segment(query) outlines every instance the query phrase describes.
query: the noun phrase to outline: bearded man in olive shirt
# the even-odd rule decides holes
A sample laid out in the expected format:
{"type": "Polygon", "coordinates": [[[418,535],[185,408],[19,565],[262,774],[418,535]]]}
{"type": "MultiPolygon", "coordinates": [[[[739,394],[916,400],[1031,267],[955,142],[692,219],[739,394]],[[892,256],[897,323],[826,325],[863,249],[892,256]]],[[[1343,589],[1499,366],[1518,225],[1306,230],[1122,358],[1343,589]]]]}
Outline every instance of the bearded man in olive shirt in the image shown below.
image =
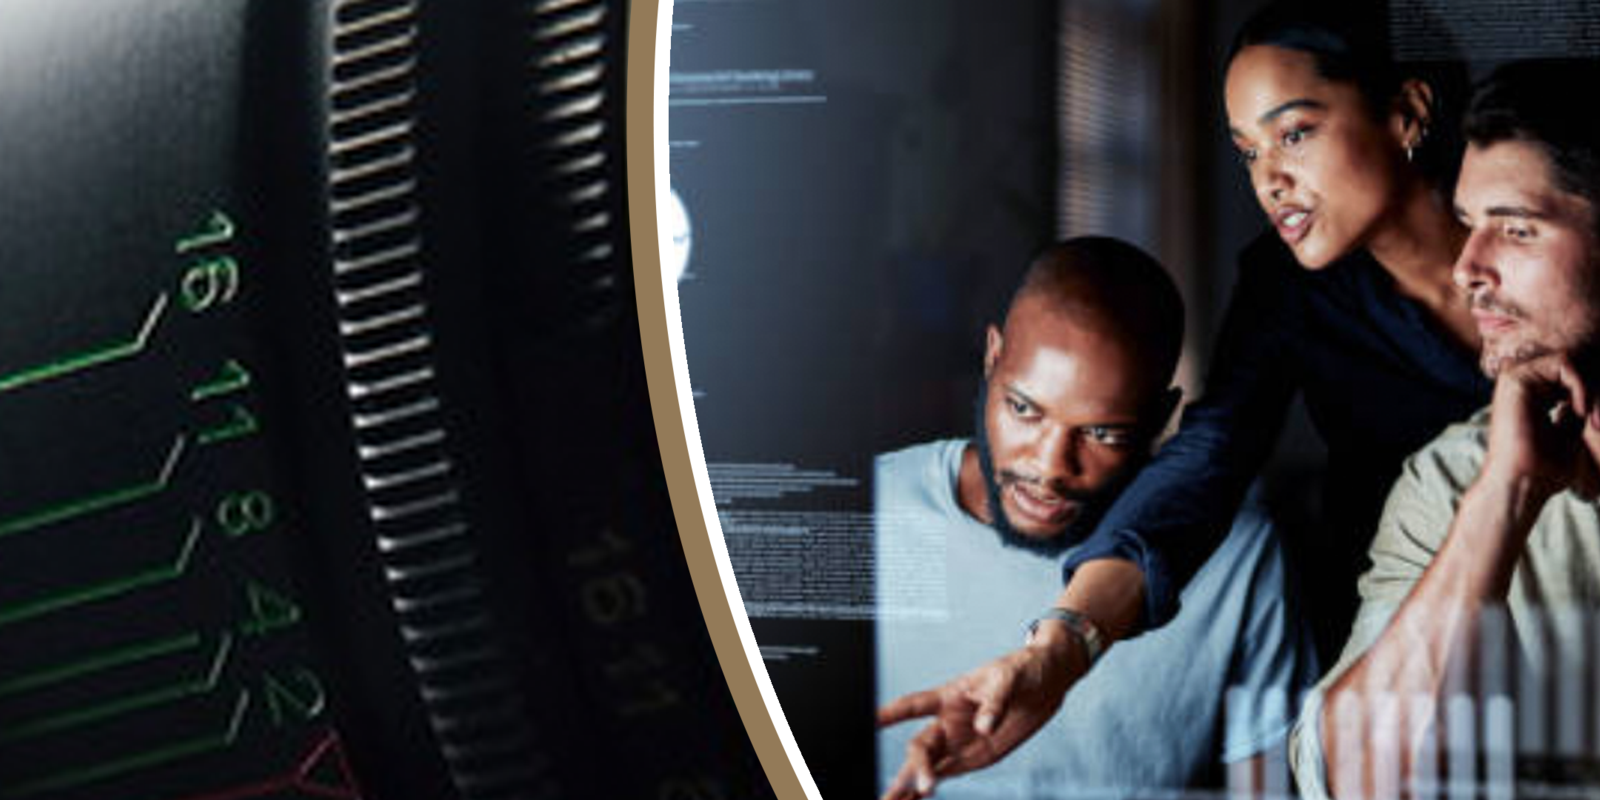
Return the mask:
{"type": "MultiPolygon", "coordinates": [[[[1569,89],[1600,81],[1600,65],[1524,62],[1500,67],[1476,94],[1465,122],[1469,146],[1455,194],[1457,213],[1472,232],[1454,268],[1457,283],[1468,292],[1483,341],[1482,368],[1497,381],[1491,408],[1446,431],[1409,461],[1386,506],[1371,553],[1373,565],[1360,582],[1362,605],[1344,655],[1309,698],[1292,743],[1297,780],[1306,797],[1397,796],[1417,778],[1438,772],[1439,712],[1447,708],[1446,697],[1465,688],[1484,610],[1506,604],[1524,657],[1536,671],[1549,653],[1530,634],[1549,610],[1600,605],[1600,507],[1594,502],[1600,468],[1600,356],[1600,123],[1569,89]]],[[[1582,632],[1555,627],[1556,652],[1582,652],[1582,632]]]]}

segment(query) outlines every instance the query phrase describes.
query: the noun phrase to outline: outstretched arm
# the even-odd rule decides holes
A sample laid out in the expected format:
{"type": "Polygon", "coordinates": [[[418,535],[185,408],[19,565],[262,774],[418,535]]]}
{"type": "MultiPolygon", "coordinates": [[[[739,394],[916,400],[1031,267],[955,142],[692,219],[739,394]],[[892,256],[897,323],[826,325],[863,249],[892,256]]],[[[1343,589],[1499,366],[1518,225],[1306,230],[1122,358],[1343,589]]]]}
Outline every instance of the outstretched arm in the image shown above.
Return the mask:
{"type": "Polygon", "coordinates": [[[1087,540],[1073,550],[1063,565],[1066,583],[1073,583],[1085,565],[1104,559],[1133,562],[1144,578],[1140,627],[1162,626],[1176,613],[1178,594],[1191,576],[1224,539],[1245,494],[1274,447],[1300,381],[1298,349],[1307,340],[1304,278],[1277,241],[1256,241],[1240,255],[1240,273],[1216,344],[1203,396],[1184,410],[1179,430],[1120,494],[1087,540]]]}
{"type": "MultiPolygon", "coordinates": [[[[1241,275],[1224,322],[1205,397],[1186,411],[1180,431],[1120,494],[1089,539],[1075,548],[1065,567],[1066,581],[1054,604],[1087,615],[1110,644],[1144,627],[1164,623],[1176,611],[1178,591],[1226,535],[1245,492],[1273,446],[1297,386],[1295,359],[1287,355],[1301,336],[1302,310],[1297,268],[1275,256],[1277,242],[1256,243],[1241,258],[1241,275]]],[[[1088,666],[1080,641],[1062,624],[1045,622],[1032,642],[940,687],[898,699],[879,712],[880,726],[920,717],[934,717],[910,743],[904,765],[886,798],[925,797],[938,779],[987,766],[1007,755],[1047,722],[1088,666]]]]}
{"type": "MultiPolygon", "coordinates": [[[[932,718],[908,745],[904,763],[884,796],[885,800],[909,800],[930,795],[939,780],[994,764],[1029,738],[1055,714],[1069,688],[1088,670],[1088,658],[1081,640],[1062,623],[1044,620],[1027,645],[937,688],[906,695],[884,706],[878,713],[878,725],[885,726],[921,718],[932,718]]],[[[1122,638],[1132,629],[1140,608],[1141,580],[1138,570],[1128,562],[1107,560],[1087,565],[1060,597],[1060,605],[1084,612],[1109,639],[1122,638]]]]}

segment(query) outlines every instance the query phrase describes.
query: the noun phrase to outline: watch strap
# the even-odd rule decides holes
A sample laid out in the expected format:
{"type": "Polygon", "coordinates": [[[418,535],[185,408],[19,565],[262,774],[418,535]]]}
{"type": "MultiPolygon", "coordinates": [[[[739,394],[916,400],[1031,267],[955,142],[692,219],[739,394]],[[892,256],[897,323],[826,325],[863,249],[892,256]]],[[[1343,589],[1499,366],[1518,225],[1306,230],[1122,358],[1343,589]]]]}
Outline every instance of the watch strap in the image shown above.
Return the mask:
{"type": "Polygon", "coordinates": [[[1048,609],[1029,623],[1027,631],[1027,641],[1032,640],[1039,625],[1046,620],[1061,621],[1083,644],[1089,665],[1092,666],[1104,652],[1106,643],[1103,634],[1088,616],[1071,609],[1054,607],[1048,609]]]}

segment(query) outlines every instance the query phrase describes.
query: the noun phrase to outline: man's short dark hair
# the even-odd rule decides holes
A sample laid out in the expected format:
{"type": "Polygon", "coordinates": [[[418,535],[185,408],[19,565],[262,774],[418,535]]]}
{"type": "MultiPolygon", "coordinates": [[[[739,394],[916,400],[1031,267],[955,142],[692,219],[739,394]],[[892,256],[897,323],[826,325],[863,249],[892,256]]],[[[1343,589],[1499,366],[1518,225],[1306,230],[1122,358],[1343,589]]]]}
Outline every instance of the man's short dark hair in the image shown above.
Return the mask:
{"type": "Polygon", "coordinates": [[[1600,85],[1600,60],[1538,59],[1506,63],[1493,71],[1476,89],[1464,121],[1464,132],[1469,142],[1479,148],[1510,141],[1524,142],[1539,148],[1547,157],[1559,189],[1587,199],[1597,211],[1595,223],[1600,229],[1600,118],[1588,93],[1600,85]]]}
{"type": "Polygon", "coordinates": [[[1111,237],[1082,236],[1051,244],[1037,254],[1010,302],[1013,307],[1025,296],[1037,294],[1067,313],[1107,331],[1135,347],[1140,354],[1141,368],[1163,384],[1170,380],[1182,351],[1184,335],[1184,304],[1172,278],[1154,258],[1132,244],[1111,237]]]}

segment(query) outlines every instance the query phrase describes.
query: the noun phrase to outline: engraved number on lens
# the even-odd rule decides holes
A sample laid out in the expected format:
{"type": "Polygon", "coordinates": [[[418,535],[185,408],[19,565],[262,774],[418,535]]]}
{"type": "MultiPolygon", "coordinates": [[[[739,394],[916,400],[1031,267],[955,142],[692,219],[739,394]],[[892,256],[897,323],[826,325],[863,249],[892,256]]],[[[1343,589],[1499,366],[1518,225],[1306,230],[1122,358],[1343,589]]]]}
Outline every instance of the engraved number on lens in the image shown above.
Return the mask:
{"type": "MultiPolygon", "coordinates": [[[[210,422],[197,433],[196,440],[201,445],[212,445],[249,436],[258,432],[261,426],[256,417],[245,405],[233,401],[227,407],[220,421],[210,422]]],[[[216,374],[193,388],[190,392],[191,403],[203,405],[220,398],[225,398],[247,389],[251,383],[251,374],[238,360],[228,359],[221,366],[216,374]]],[[[213,419],[217,412],[205,411],[213,419]]]]}
{"type": "Polygon", "coordinates": [[[232,241],[235,229],[232,219],[222,210],[213,210],[201,230],[175,242],[175,249],[178,254],[185,254],[232,241]]]}
{"type": "Polygon", "coordinates": [[[587,579],[581,587],[584,608],[591,622],[602,625],[613,625],[644,615],[648,609],[644,584],[632,573],[618,573],[587,579]]]}
{"type": "Polygon", "coordinates": [[[261,678],[272,727],[281,728],[287,724],[310,722],[321,716],[326,706],[326,694],[321,682],[313,672],[304,668],[296,668],[287,674],[262,673],[261,678]]]}
{"type": "Polygon", "coordinates": [[[239,269],[236,261],[230,256],[222,255],[208,258],[192,266],[185,271],[180,281],[182,302],[189,311],[197,314],[231,302],[238,294],[240,283],[239,269]]]}
{"type": "Polygon", "coordinates": [[[239,627],[240,632],[248,636],[262,636],[268,633],[293,626],[301,620],[301,610],[298,604],[287,595],[256,580],[248,580],[246,584],[246,594],[249,616],[239,627]]]}
{"type": "Polygon", "coordinates": [[[620,657],[605,663],[601,669],[612,687],[611,705],[618,716],[628,718],[661,711],[681,705],[682,697],[669,683],[664,675],[669,663],[666,655],[659,647],[646,643],[635,643],[620,657]]]}
{"type": "Polygon", "coordinates": [[[263,530],[271,526],[275,517],[275,508],[271,496],[264,491],[255,490],[228,495],[218,504],[215,514],[216,520],[226,534],[235,538],[263,530]]]}
{"type": "Polygon", "coordinates": [[[260,426],[253,414],[243,406],[232,405],[227,420],[199,432],[196,439],[200,445],[211,445],[251,435],[258,431],[260,426]]]}
{"type": "Polygon", "coordinates": [[[242,391],[251,385],[251,374],[239,361],[229,359],[222,364],[214,377],[195,387],[190,394],[190,400],[197,403],[242,391]]]}
{"type": "Polygon", "coordinates": [[[225,212],[214,210],[200,229],[174,243],[176,252],[181,255],[196,254],[200,258],[185,270],[179,280],[179,292],[182,304],[192,313],[198,314],[231,302],[237,296],[240,286],[239,265],[231,255],[216,251],[224,245],[232,244],[236,230],[233,222],[225,212]]]}

